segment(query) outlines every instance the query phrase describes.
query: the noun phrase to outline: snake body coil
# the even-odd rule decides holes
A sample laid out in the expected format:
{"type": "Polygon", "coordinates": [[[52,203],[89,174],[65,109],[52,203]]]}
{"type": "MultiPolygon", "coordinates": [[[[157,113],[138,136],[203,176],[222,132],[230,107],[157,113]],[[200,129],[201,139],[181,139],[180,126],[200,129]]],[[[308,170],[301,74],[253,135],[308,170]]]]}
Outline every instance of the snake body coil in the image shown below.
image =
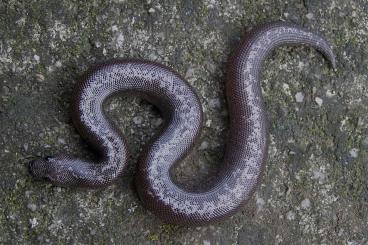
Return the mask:
{"type": "Polygon", "coordinates": [[[102,109],[103,102],[109,97],[119,93],[137,93],[159,108],[166,122],[164,130],[144,152],[139,162],[136,178],[136,185],[140,199],[145,206],[167,223],[199,225],[219,220],[232,214],[250,198],[260,178],[266,157],[268,137],[266,114],[259,79],[263,62],[276,47],[286,44],[303,44],[312,46],[318,50],[335,66],[335,59],[329,44],[321,37],[295,25],[278,22],[260,26],[248,33],[230,60],[226,85],[227,100],[230,120],[230,130],[224,158],[224,164],[216,183],[203,192],[193,193],[178,187],[172,180],[170,170],[189,153],[200,131],[202,123],[202,110],[196,94],[186,81],[170,69],[156,63],[130,60],[112,62],[98,66],[91,70],[79,85],[74,99],[72,116],[74,124],[80,133],[99,153],[100,161],[91,162],[67,156],[50,157],[34,161],[29,164],[30,171],[34,177],[48,180],[57,185],[99,187],[108,185],[124,171],[127,161],[127,145],[122,135],[107,118],[102,109]]]}

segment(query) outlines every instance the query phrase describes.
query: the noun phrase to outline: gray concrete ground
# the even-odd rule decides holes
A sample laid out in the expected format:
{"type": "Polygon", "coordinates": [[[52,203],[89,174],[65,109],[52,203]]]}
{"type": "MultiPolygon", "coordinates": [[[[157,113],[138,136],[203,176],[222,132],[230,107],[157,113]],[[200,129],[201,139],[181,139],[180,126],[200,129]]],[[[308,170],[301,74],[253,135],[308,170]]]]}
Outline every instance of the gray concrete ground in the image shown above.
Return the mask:
{"type": "Polygon", "coordinates": [[[367,187],[368,123],[367,93],[368,51],[368,3],[363,0],[348,1],[342,0],[237,1],[217,0],[191,1],[145,1],[123,0],[105,1],[47,0],[33,1],[2,0],[0,7],[0,244],[7,244],[281,244],[360,244],[368,242],[368,191],[367,187]],[[271,141],[267,166],[261,185],[248,205],[231,218],[214,225],[190,228],[163,224],[152,214],[144,209],[136,195],[132,183],[137,157],[142,147],[155,133],[162,122],[157,111],[149,104],[137,98],[115,98],[105,105],[107,112],[119,126],[129,140],[132,156],[129,170],[116,185],[100,190],[61,188],[33,181],[27,172],[26,163],[40,156],[51,155],[63,152],[85,157],[94,156],[72,126],[69,112],[71,93],[78,78],[90,65],[113,58],[142,58],[161,62],[173,68],[186,78],[199,94],[205,114],[205,124],[199,144],[191,155],[176,171],[177,181],[194,189],[210,178],[221,165],[227,129],[227,112],[224,94],[224,79],[227,58],[246,31],[253,26],[273,20],[283,20],[298,23],[314,31],[322,33],[332,44],[337,55],[338,69],[334,73],[319,53],[307,47],[285,47],[274,52],[264,67],[262,86],[269,114],[271,141]]]}

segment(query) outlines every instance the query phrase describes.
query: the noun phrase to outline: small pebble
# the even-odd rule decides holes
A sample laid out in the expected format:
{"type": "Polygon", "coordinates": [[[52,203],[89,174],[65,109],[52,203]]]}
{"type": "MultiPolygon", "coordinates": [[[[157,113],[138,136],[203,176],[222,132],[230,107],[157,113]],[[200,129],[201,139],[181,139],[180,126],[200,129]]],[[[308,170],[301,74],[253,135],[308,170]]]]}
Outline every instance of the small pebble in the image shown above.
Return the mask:
{"type": "Polygon", "coordinates": [[[137,116],[133,118],[133,122],[137,125],[138,125],[142,124],[143,120],[144,119],[140,116],[137,116]]]}
{"type": "Polygon", "coordinates": [[[290,220],[294,220],[295,218],[295,213],[293,211],[289,211],[286,215],[287,219],[290,220]]]}
{"type": "Polygon", "coordinates": [[[150,60],[157,60],[158,58],[158,57],[155,53],[151,53],[151,55],[150,53],[148,57],[149,59],[150,60]]]}
{"type": "Polygon", "coordinates": [[[313,13],[308,13],[306,16],[306,18],[310,20],[314,18],[314,17],[313,13]]]}
{"type": "Polygon", "coordinates": [[[39,62],[40,61],[40,57],[39,56],[35,54],[34,57],[33,57],[36,62],[39,62]]]}
{"type": "Polygon", "coordinates": [[[64,138],[58,138],[57,142],[58,140],[58,143],[62,144],[66,144],[66,142],[64,138]]]}
{"type": "Polygon", "coordinates": [[[212,108],[219,108],[221,107],[221,103],[220,99],[216,98],[214,99],[210,99],[209,102],[209,107],[212,108]]]}
{"type": "Polygon", "coordinates": [[[130,213],[134,213],[137,207],[138,206],[133,206],[129,208],[128,209],[129,214],[130,213]]]}
{"type": "Polygon", "coordinates": [[[189,67],[186,72],[185,75],[185,77],[186,79],[194,77],[195,72],[195,68],[191,67],[189,67]]]}
{"type": "Polygon", "coordinates": [[[282,87],[283,85],[283,89],[285,93],[286,94],[290,96],[291,95],[290,90],[290,88],[288,84],[284,83],[283,83],[282,87]]]}
{"type": "Polygon", "coordinates": [[[33,191],[26,191],[25,194],[26,197],[29,198],[31,196],[32,192],[33,191]]]}
{"type": "Polygon", "coordinates": [[[62,62],[61,61],[57,61],[55,64],[56,67],[60,68],[62,66],[62,62]]]}
{"type": "Polygon", "coordinates": [[[263,209],[263,208],[265,204],[265,202],[263,198],[257,198],[256,203],[257,208],[257,212],[258,212],[263,209]]]}
{"type": "Polygon", "coordinates": [[[27,205],[27,208],[34,212],[35,211],[37,210],[37,205],[31,203],[27,205]]]}
{"type": "Polygon", "coordinates": [[[153,121],[153,125],[156,127],[160,126],[163,122],[163,119],[162,118],[158,118],[153,121]]]}
{"type": "Polygon", "coordinates": [[[301,207],[304,209],[308,209],[309,208],[311,204],[309,199],[308,198],[304,199],[301,203],[301,207]]]}
{"type": "Polygon", "coordinates": [[[313,174],[312,179],[320,181],[318,182],[320,183],[324,183],[327,177],[326,174],[322,173],[324,172],[318,171],[313,171],[313,174]]]}
{"type": "Polygon", "coordinates": [[[36,218],[33,218],[29,220],[29,222],[31,226],[31,228],[35,228],[38,224],[38,222],[36,218]]]}
{"type": "Polygon", "coordinates": [[[113,25],[111,28],[111,31],[115,32],[115,31],[119,30],[118,29],[117,25],[113,25]]]}
{"type": "Polygon", "coordinates": [[[210,241],[206,240],[203,240],[203,245],[211,245],[210,241]]]}
{"type": "Polygon", "coordinates": [[[368,147],[368,137],[365,137],[362,141],[363,146],[368,147]]]}
{"type": "Polygon", "coordinates": [[[299,92],[295,94],[295,99],[297,103],[300,103],[304,101],[304,96],[305,98],[304,93],[300,92],[299,92]]]}
{"type": "Polygon", "coordinates": [[[333,90],[327,90],[326,93],[326,97],[331,98],[336,95],[336,92],[333,90]]]}
{"type": "Polygon", "coordinates": [[[358,157],[359,149],[355,148],[354,148],[349,151],[351,157],[356,158],[358,157]]]}
{"type": "Polygon", "coordinates": [[[45,75],[39,74],[34,75],[36,76],[36,80],[42,82],[40,81],[44,81],[45,77],[43,76],[45,75]]]}
{"type": "Polygon", "coordinates": [[[95,47],[97,48],[101,47],[102,43],[101,45],[101,42],[97,41],[95,43],[95,47]]]}
{"type": "Polygon", "coordinates": [[[299,61],[298,64],[298,69],[301,70],[305,67],[305,63],[301,61],[299,61]]]}
{"type": "Polygon", "coordinates": [[[204,150],[208,148],[209,147],[209,143],[207,141],[203,141],[199,147],[198,149],[200,150],[204,150]]]}
{"type": "Polygon", "coordinates": [[[319,106],[321,106],[323,104],[323,100],[321,98],[317,97],[316,96],[315,101],[318,105],[319,106]]]}
{"type": "Polygon", "coordinates": [[[9,94],[10,91],[9,87],[5,86],[3,86],[2,89],[4,94],[9,94]]]}
{"type": "Polygon", "coordinates": [[[124,43],[124,38],[123,34],[120,33],[116,39],[116,42],[119,47],[123,45],[124,43]]]}

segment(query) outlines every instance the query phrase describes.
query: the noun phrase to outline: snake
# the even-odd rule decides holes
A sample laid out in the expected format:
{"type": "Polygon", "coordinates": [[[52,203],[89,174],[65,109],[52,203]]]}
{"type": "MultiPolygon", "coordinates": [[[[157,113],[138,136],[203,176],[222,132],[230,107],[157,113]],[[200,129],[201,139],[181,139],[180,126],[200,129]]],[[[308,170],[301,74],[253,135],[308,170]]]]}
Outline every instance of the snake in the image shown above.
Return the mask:
{"type": "Polygon", "coordinates": [[[149,142],[140,155],[134,180],[137,192],[142,204],[165,223],[181,225],[204,225],[220,221],[236,213],[252,196],[260,181],[266,161],[269,141],[267,116],[260,83],[261,72],[264,61],[277,47],[285,45],[307,45],[319,51],[335,70],[336,62],[331,46],[325,38],[298,25],[279,21],[259,25],[248,31],[236,50],[229,58],[226,76],[225,87],[229,121],[229,130],[222,165],[214,181],[204,191],[188,190],[176,183],[173,178],[173,170],[192,150],[200,134],[203,118],[201,103],[195,91],[186,80],[170,68],[155,62],[136,59],[114,60],[96,65],[89,69],[77,84],[72,103],[72,121],[79,133],[95,151],[97,156],[96,160],[85,160],[65,154],[33,160],[28,164],[31,175],[38,180],[46,180],[57,186],[66,186],[99,188],[112,184],[127,168],[128,156],[127,143],[122,133],[104,112],[103,104],[108,98],[118,95],[137,95],[157,107],[164,121],[164,125],[157,136],[149,142]]]}

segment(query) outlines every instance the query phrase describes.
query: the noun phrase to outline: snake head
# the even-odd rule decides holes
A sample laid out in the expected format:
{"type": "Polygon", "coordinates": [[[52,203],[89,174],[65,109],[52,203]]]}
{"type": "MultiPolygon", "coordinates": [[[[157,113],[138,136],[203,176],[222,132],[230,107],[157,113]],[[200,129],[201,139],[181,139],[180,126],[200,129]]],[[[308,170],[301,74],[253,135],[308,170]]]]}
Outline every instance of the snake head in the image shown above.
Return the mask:
{"type": "Polygon", "coordinates": [[[55,185],[60,186],[74,186],[83,185],[83,180],[90,176],[90,172],[81,164],[79,160],[70,158],[70,157],[63,155],[59,155],[54,157],[47,157],[39,159],[29,162],[28,166],[30,174],[37,180],[42,181],[48,181],[55,185]]]}
{"type": "Polygon", "coordinates": [[[49,181],[53,182],[57,180],[56,176],[57,177],[55,165],[52,157],[47,157],[39,159],[29,162],[28,166],[30,174],[37,180],[44,181],[49,181]]]}

